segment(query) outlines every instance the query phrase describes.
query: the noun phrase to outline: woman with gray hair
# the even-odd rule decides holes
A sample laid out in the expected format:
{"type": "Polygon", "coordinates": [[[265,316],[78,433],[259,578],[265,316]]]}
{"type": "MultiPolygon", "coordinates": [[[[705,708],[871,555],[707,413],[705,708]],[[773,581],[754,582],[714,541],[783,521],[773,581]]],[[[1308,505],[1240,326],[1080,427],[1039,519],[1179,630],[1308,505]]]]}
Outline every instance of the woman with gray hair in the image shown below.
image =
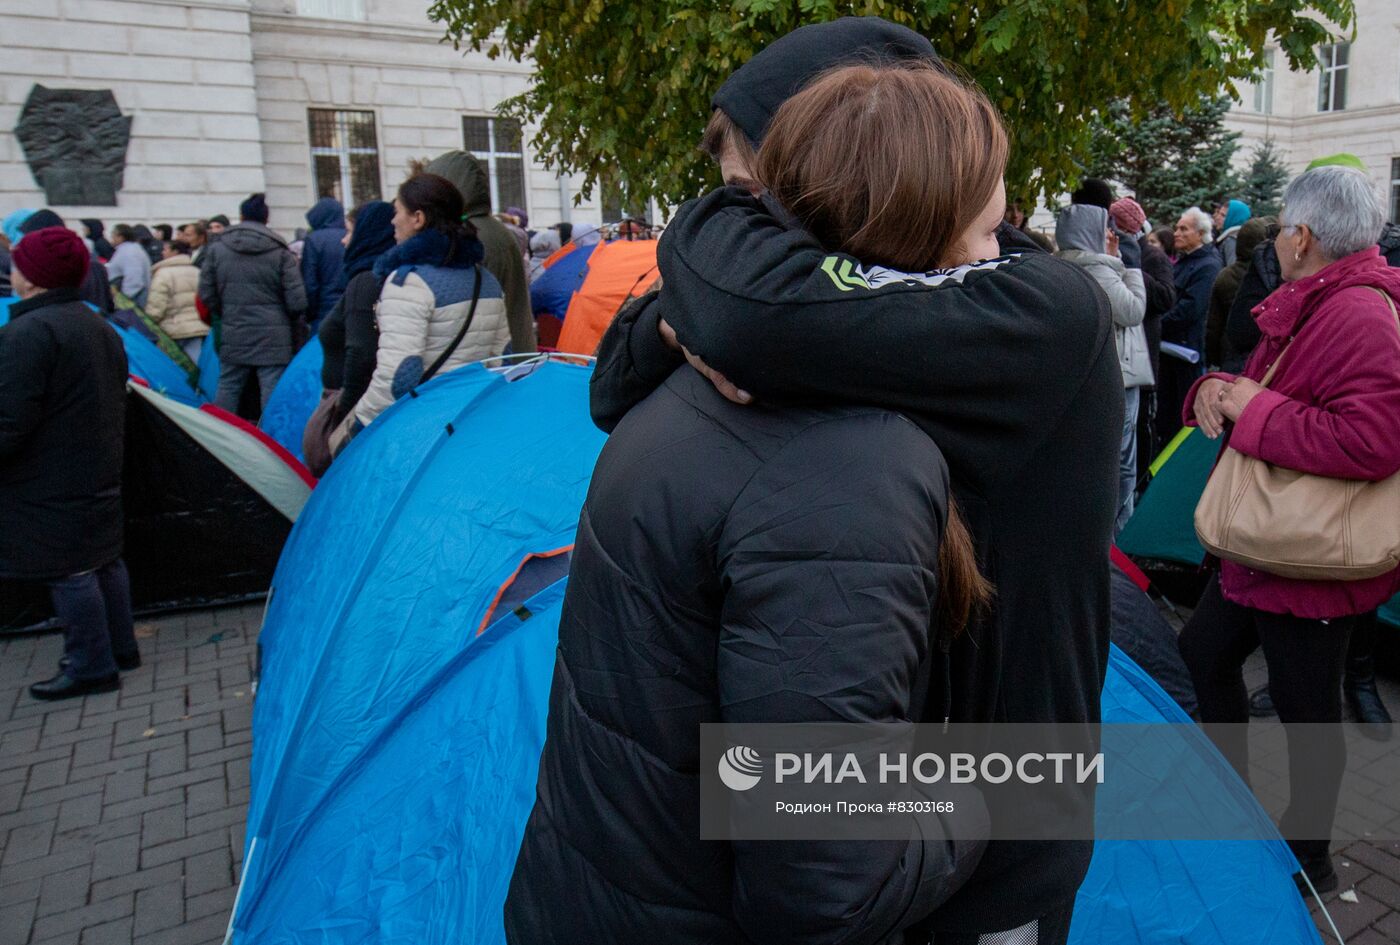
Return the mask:
{"type": "MultiPolygon", "coordinates": [[[[1338,479],[1380,481],[1400,471],[1400,270],[1389,268],[1376,247],[1385,219],[1380,202],[1366,175],[1347,167],[1327,166],[1308,171],[1288,185],[1276,246],[1284,283],[1252,311],[1263,336],[1241,375],[1209,374],[1196,383],[1187,400],[1184,419],[1215,439],[1228,429],[1228,447],[1278,467],[1338,479]],[[1276,362],[1280,363],[1267,389],[1258,383],[1276,362]]],[[[1339,884],[1329,856],[1330,835],[1346,759],[1340,692],[1348,638],[1357,619],[1390,598],[1400,586],[1400,569],[1370,579],[1350,581],[1298,580],[1223,559],[1180,638],[1180,647],[1196,686],[1202,719],[1216,744],[1242,775],[1248,774],[1248,750],[1245,726],[1249,716],[1242,667],[1247,656],[1262,645],[1278,717],[1285,723],[1318,723],[1288,729],[1290,803],[1279,824],[1314,887],[1323,892],[1339,884]]]]}

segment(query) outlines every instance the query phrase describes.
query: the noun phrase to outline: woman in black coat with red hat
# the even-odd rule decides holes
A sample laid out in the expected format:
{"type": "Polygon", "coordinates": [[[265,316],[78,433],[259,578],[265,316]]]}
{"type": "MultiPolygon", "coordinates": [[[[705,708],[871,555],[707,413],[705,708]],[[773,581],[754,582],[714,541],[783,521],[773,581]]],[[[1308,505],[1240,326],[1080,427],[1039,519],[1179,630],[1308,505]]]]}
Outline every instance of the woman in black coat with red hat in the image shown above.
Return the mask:
{"type": "Polygon", "coordinates": [[[122,558],[123,532],[121,484],[127,363],[122,343],[110,326],[79,299],[78,290],[90,266],[90,255],[78,236],[62,226],[28,232],[13,249],[11,278],[20,301],[10,307],[10,322],[0,329],[0,578],[48,584],[56,614],[66,627],[64,658],[55,677],[29,687],[35,699],[54,700],[119,689],[118,669],[136,668],[140,661],[132,624],[128,578],[122,558]]]}

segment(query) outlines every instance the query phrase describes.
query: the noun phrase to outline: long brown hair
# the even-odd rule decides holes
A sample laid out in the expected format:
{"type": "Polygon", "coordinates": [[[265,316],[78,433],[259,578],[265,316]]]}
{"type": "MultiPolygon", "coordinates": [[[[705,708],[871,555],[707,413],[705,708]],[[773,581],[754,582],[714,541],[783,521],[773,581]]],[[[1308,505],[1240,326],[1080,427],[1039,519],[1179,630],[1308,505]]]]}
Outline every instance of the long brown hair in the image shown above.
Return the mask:
{"type": "Polygon", "coordinates": [[[760,148],[756,172],[761,183],[825,245],[863,260],[907,271],[922,271],[942,265],[956,250],[959,237],[987,207],[1003,177],[1009,149],[1007,134],[996,110],[978,88],[928,64],[848,65],[826,72],[780,106],[760,148]]]}
{"type": "MultiPolygon", "coordinates": [[[[774,117],[759,151],[756,171],[760,182],[827,248],[906,271],[922,271],[942,265],[958,250],[958,239],[989,205],[1003,177],[1009,146],[1001,119],[981,90],[930,65],[905,63],[886,65],[847,65],[828,71],[782,105],[774,117]]],[[[973,540],[955,501],[951,497],[939,558],[939,622],[945,633],[956,634],[989,603],[994,589],[979,569],[973,540]]]]}

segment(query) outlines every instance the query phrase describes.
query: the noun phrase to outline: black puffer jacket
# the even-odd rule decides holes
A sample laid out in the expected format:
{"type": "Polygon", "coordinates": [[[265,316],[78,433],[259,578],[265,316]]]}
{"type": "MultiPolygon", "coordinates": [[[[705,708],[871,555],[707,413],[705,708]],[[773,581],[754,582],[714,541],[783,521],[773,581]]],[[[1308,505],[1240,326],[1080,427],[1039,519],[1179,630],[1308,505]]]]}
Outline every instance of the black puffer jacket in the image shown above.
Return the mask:
{"type": "Polygon", "coordinates": [[[213,317],[221,320],[219,356],[223,362],[244,365],[271,366],[288,364],[295,352],[293,326],[306,313],[308,301],[298,262],[282,238],[261,224],[246,221],[225,231],[207,250],[200,270],[199,295],[213,317]]]}
{"type": "MultiPolygon", "coordinates": [[[[938,549],[947,507],[947,470],[936,446],[903,416],[873,408],[740,408],[721,398],[706,379],[684,366],[621,422],[600,455],[580,522],[563,616],[536,804],[528,823],[506,906],[507,940],[518,945],[791,942],[888,943],[965,881],[984,844],[932,834],[905,842],[707,842],[696,839],[699,804],[699,724],[722,722],[881,721],[911,719],[917,679],[943,679],[931,669],[938,549]]],[[[956,797],[959,835],[986,819],[980,797],[970,789],[956,797]]]]}
{"type": "MultiPolygon", "coordinates": [[[[682,207],[662,238],[660,257],[664,283],[659,306],[634,306],[620,315],[602,341],[592,387],[594,420],[607,431],[677,363],[656,330],[662,312],[686,346],[763,402],[868,403],[902,411],[927,432],[946,457],[959,502],[979,547],[984,572],[999,588],[993,612],[983,625],[971,628],[953,648],[954,689],[950,708],[931,701],[925,717],[941,721],[1097,722],[1109,642],[1109,559],[1123,411],[1122,386],[1107,301],[1087,273],[1038,251],[949,273],[905,279],[823,250],[807,233],[785,227],[763,204],[730,187],[682,207]]],[[[1087,842],[991,843],[975,876],[936,916],[947,931],[989,932],[1015,928],[1070,904],[1088,866],[1093,844],[1087,842]]]]}
{"type": "Polygon", "coordinates": [[[0,577],[27,580],[50,579],[99,568],[122,554],[123,524],[121,493],[127,360],[118,334],[71,289],[60,288],[12,305],[9,324],[0,329],[0,577]]]}

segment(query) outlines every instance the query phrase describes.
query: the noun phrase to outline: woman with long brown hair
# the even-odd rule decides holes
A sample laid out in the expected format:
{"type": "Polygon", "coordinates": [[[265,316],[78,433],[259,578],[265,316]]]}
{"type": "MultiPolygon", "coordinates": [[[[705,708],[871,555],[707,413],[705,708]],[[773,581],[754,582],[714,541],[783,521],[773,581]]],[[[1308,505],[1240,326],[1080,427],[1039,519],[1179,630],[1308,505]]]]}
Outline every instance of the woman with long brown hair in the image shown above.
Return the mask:
{"type": "MultiPolygon", "coordinates": [[[[507,939],[517,943],[815,941],[892,943],[959,888],[979,862],[988,826],[981,796],[958,785],[955,816],[925,819],[902,841],[701,842],[696,835],[700,776],[699,725],[722,722],[918,722],[927,703],[947,706],[958,679],[947,646],[991,595],[950,497],[947,467],[936,444],[900,414],[872,406],[737,406],[687,365],[620,422],[599,459],[574,548],[535,807],[527,826],[506,906],[507,939]]],[[[780,108],[758,155],[757,174],[780,212],[806,228],[791,234],[877,265],[858,277],[836,264],[831,278],[894,281],[902,270],[953,269],[997,254],[995,232],[1003,217],[1006,134],[983,94],[933,67],[853,66],[823,75],[780,108]]],[[[683,267],[669,229],[658,254],[664,278],[683,267]]],[[[744,307],[743,297],[714,295],[707,304],[744,307]]]]}

